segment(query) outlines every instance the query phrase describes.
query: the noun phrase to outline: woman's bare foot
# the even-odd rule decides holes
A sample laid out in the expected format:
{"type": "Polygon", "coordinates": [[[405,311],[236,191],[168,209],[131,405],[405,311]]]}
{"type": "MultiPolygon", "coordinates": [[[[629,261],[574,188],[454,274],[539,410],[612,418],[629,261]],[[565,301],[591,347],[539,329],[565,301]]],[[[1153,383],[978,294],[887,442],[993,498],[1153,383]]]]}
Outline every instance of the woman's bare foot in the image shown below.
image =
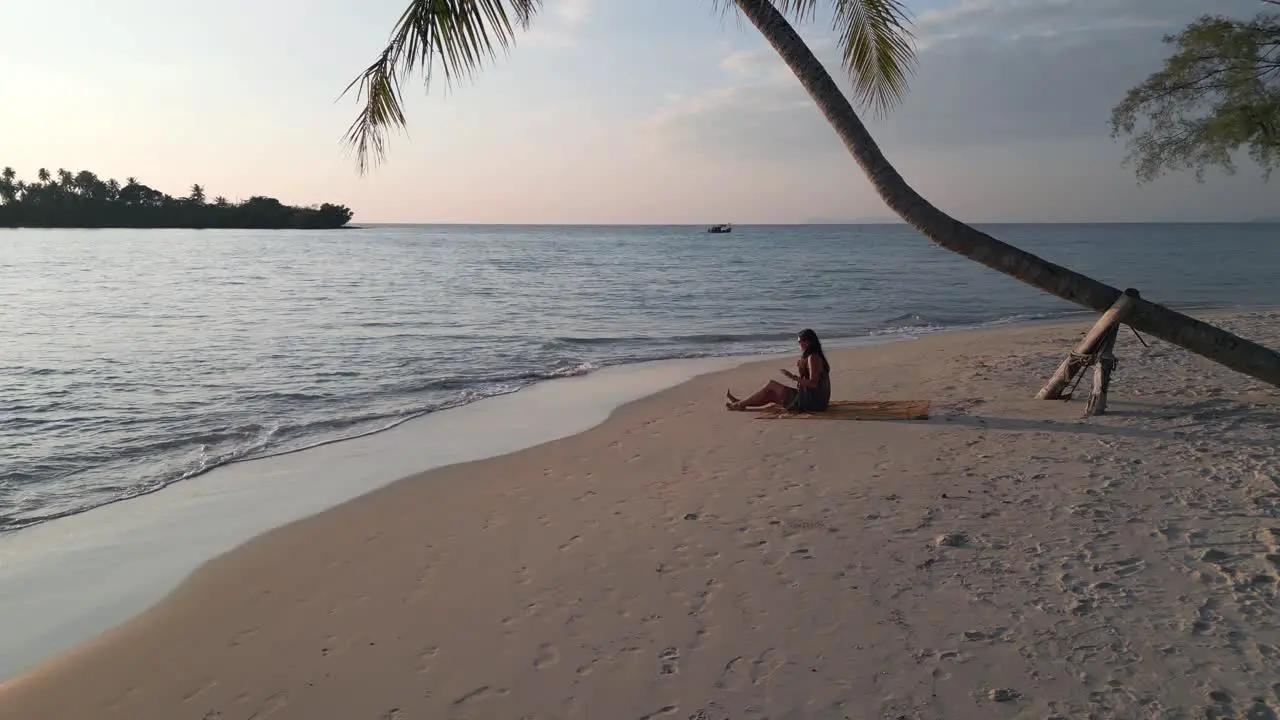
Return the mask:
{"type": "Polygon", "coordinates": [[[726,390],[726,396],[730,403],[736,403],[740,400],[732,394],[731,391],[726,390]]]}
{"type": "Polygon", "coordinates": [[[746,407],[738,400],[733,400],[735,401],[725,403],[726,409],[730,411],[745,411],[746,407]]]}

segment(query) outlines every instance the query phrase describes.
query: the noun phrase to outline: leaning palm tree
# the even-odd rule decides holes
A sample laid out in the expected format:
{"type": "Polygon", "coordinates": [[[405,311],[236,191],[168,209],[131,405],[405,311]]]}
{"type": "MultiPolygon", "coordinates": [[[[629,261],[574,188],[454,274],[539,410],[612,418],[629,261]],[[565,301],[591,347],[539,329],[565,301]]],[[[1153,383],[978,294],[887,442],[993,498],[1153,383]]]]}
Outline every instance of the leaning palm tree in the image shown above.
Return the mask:
{"type": "MultiPolygon", "coordinates": [[[[814,15],[820,0],[716,0],[727,6],[735,6],[771,45],[802,84],[888,207],[934,243],[1060,298],[1101,313],[1122,296],[1121,290],[1013,247],[946,214],[914,190],[886,158],[842,90],[793,27],[788,17],[804,20],[814,15]]],[[[411,0],[382,52],[349,86],[363,106],[344,138],[355,152],[360,172],[385,155],[387,132],[405,127],[401,85],[414,72],[421,69],[428,83],[438,69],[448,83],[471,76],[500,51],[510,49],[518,29],[526,29],[541,6],[541,0],[411,0]]],[[[902,99],[914,57],[909,20],[901,0],[826,0],[833,11],[845,67],[863,104],[882,111],[902,99]]],[[[1280,386],[1280,353],[1154,303],[1139,299],[1125,318],[1126,324],[1274,385],[1280,386]]]]}

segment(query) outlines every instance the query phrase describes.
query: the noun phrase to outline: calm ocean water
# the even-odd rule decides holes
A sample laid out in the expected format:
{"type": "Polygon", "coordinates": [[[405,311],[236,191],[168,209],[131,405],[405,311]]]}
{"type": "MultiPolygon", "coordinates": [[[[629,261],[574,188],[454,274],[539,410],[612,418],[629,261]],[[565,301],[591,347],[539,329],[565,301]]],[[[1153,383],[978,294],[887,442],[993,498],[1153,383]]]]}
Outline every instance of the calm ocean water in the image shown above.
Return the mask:
{"type": "MultiPolygon", "coordinates": [[[[412,417],[514,390],[542,379],[585,373],[604,365],[667,358],[792,350],[793,332],[809,325],[836,345],[875,335],[904,336],[940,329],[1057,317],[1076,309],[937,248],[903,226],[740,227],[727,236],[685,227],[538,227],[388,226],[326,233],[225,231],[0,230],[0,530],[11,530],[159,489],[228,462],[269,455],[382,429],[412,417]]],[[[1121,287],[1136,286],[1149,298],[1175,306],[1280,306],[1280,225],[1010,225],[987,228],[998,237],[1121,287]]]]}

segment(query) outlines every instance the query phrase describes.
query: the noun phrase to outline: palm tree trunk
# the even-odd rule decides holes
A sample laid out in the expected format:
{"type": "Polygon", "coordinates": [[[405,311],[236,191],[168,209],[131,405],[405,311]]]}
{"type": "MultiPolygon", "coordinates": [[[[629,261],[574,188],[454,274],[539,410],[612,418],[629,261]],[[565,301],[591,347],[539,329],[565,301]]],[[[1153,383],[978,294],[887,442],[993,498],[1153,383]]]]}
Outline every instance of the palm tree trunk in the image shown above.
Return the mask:
{"type": "MultiPolygon", "coordinates": [[[[1119,297],[1122,291],[1002,242],[954,218],[932,205],[911,187],[885,157],[838,85],[771,0],[734,0],[743,13],[775,49],[802,84],[870,180],[877,193],[896,214],[936,244],[1053,295],[1098,312],[1106,311],[1119,297]]],[[[1126,324],[1270,384],[1280,386],[1280,353],[1165,307],[1140,299],[1125,319],[1126,324]]]]}

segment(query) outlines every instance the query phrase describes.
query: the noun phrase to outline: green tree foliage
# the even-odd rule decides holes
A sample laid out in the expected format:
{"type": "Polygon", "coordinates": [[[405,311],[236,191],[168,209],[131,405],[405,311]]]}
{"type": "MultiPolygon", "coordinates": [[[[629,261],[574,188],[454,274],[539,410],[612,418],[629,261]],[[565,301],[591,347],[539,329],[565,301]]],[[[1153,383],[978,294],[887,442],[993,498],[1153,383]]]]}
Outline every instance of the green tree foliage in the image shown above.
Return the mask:
{"type": "Polygon", "coordinates": [[[1242,149],[1261,167],[1266,178],[1280,161],[1280,14],[1266,11],[1249,20],[1205,15],[1178,34],[1164,38],[1175,50],[1162,69],[1131,90],[1113,110],[1111,121],[1113,137],[1129,136],[1126,164],[1133,167],[1140,181],[1149,181],[1168,171],[1192,170],[1201,181],[1207,169],[1217,167],[1230,174],[1236,171],[1235,157],[1242,149]]]}
{"type": "Polygon", "coordinates": [[[305,207],[288,206],[274,198],[259,196],[234,204],[219,196],[212,205],[206,203],[204,187],[192,185],[189,197],[174,198],[139,182],[131,176],[124,185],[113,179],[104,181],[90,171],[75,173],[60,169],[54,176],[45,169],[39,170],[37,182],[29,183],[18,180],[14,169],[6,166],[0,173],[0,227],[89,227],[191,228],[322,229],[343,227],[354,215],[348,207],[333,204],[305,207]]]}

